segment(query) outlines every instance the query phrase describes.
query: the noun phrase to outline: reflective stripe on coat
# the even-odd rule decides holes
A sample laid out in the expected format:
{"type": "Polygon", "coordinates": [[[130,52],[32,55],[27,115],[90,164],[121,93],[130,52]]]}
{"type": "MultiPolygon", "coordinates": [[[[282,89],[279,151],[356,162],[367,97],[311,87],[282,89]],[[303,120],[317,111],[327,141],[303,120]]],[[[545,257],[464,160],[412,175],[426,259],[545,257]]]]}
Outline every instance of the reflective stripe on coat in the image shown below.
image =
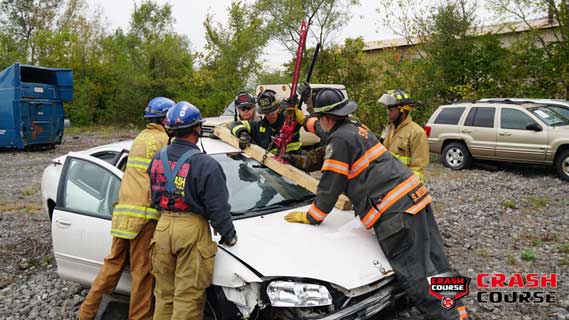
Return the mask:
{"type": "Polygon", "coordinates": [[[429,163],[429,148],[426,133],[419,125],[412,121],[412,117],[408,115],[406,119],[397,126],[397,129],[391,122],[385,130],[385,137],[384,146],[396,157],[404,164],[410,168],[413,172],[423,180],[425,170],[429,163]]]}
{"type": "Polygon", "coordinates": [[[134,239],[138,234],[144,225],[149,219],[158,220],[160,216],[158,211],[150,207],[150,180],[146,171],[154,154],[168,142],[168,137],[162,125],[149,123],[143,131],[137,136],[133,142],[130,150],[126,168],[122,181],[119,193],[119,200],[113,211],[111,234],[116,237],[127,239],[134,239]]]}
{"type": "Polygon", "coordinates": [[[332,209],[340,194],[345,193],[349,198],[354,206],[354,210],[366,228],[371,228],[378,220],[381,215],[387,212],[406,212],[410,214],[416,214],[432,202],[432,198],[418,176],[394,157],[379,141],[377,137],[364,128],[352,122],[346,121],[337,123],[330,133],[326,146],[324,163],[322,167],[322,175],[317,189],[315,201],[308,211],[307,218],[314,224],[320,224],[332,209]]]}

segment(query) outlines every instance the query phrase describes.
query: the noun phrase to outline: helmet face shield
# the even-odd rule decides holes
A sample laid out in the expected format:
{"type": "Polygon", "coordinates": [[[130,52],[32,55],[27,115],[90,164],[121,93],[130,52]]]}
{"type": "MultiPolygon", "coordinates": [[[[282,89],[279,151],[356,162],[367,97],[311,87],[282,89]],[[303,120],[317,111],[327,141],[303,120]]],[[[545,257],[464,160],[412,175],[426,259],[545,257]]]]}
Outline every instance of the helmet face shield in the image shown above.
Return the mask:
{"type": "Polygon", "coordinates": [[[171,130],[178,130],[188,128],[200,124],[206,120],[202,120],[201,114],[198,108],[186,101],[181,101],[169,110],[166,116],[165,128],[171,130]]]}
{"type": "Polygon", "coordinates": [[[144,112],[144,118],[150,119],[153,118],[164,118],[166,115],[168,110],[173,107],[176,103],[172,100],[164,97],[157,97],[148,102],[144,112]]]}
{"type": "Polygon", "coordinates": [[[391,107],[395,107],[399,103],[397,99],[393,96],[389,94],[383,94],[377,102],[382,104],[386,106],[387,108],[391,107]]]}

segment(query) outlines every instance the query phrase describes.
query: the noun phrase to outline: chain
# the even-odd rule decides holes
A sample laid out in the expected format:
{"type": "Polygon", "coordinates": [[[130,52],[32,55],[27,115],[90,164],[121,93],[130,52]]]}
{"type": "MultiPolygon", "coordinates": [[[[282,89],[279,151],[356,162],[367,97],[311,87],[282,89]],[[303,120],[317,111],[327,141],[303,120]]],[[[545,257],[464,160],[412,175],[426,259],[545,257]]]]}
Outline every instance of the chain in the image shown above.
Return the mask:
{"type": "Polygon", "coordinates": [[[266,149],[265,153],[264,153],[261,163],[263,166],[266,159],[268,156],[269,152],[271,149],[274,143],[274,141],[273,137],[271,137],[271,141],[267,148],[266,149]]]}

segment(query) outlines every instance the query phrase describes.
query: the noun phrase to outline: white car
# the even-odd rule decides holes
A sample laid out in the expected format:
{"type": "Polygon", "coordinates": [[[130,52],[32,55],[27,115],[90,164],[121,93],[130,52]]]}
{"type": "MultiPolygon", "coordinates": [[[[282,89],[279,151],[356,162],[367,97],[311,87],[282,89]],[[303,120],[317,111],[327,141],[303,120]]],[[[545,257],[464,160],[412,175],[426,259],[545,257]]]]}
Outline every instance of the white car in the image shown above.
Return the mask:
{"type": "MultiPolygon", "coordinates": [[[[213,284],[208,290],[206,318],[217,319],[368,319],[399,300],[404,294],[397,284],[392,269],[379,246],[373,231],[365,229],[353,211],[335,210],[321,226],[313,226],[286,222],[283,217],[290,211],[306,210],[313,199],[314,195],[220,140],[202,137],[203,149],[220,163],[226,175],[234,223],[239,236],[239,242],[233,247],[221,246],[216,256],[213,284]]],[[[110,144],[56,158],[45,170],[42,179],[42,200],[50,217],[54,252],[60,278],[90,286],[111,246],[110,228],[113,205],[116,201],[131,141],[110,144]]],[[[130,274],[126,270],[114,293],[128,294],[130,286],[130,274]]]]}

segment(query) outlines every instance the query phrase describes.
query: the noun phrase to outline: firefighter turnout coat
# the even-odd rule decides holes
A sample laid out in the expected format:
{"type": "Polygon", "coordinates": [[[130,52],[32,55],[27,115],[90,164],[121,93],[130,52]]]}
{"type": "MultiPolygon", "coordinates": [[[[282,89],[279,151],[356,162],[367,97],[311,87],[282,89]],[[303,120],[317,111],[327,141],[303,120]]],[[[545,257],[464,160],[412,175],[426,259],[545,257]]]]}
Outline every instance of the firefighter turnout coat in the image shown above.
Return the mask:
{"type": "Polygon", "coordinates": [[[320,224],[332,209],[339,195],[344,191],[354,205],[354,210],[367,229],[371,228],[377,222],[381,215],[387,212],[405,212],[411,214],[417,214],[432,202],[432,198],[418,176],[394,157],[379,141],[377,137],[365,128],[349,121],[337,122],[330,132],[326,147],[322,175],[317,190],[316,200],[309,209],[307,217],[314,224],[320,224]]]}
{"type": "MultiPolygon", "coordinates": [[[[265,149],[271,147],[271,152],[276,152],[276,150],[272,144],[272,137],[276,137],[279,135],[281,128],[285,122],[285,116],[284,111],[279,113],[278,119],[272,124],[265,118],[258,120],[247,120],[234,122],[229,127],[233,135],[237,137],[244,131],[248,132],[251,137],[253,143],[254,143],[265,149]]],[[[301,149],[300,136],[299,132],[300,127],[296,125],[292,141],[287,145],[286,152],[297,151],[301,149]]]]}
{"type": "MultiPolygon", "coordinates": [[[[160,154],[156,154],[148,168],[148,176],[150,176],[152,207],[160,211],[179,212],[190,214],[198,214],[210,221],[215,230],[227,239],[232,239],[236,233],[232,220],[230,204],[228,203],[229,193],[226,183],[226,177],[220,164],[210,156],[201,152],[185,162],[174,179],[174,183],[179,194],[168,195],[165,188],[166,182],[160,154]]],[[[187,149],[200,150],[195,144],[181,139],[176,139],[168,146],[167,153],[170,164],[174,166],[187,149]]]]}
{"type": "Polygon", "coordinates": [[[155,153],[168,143],[168,137],[164,128],[161,124],[148,123],[143,131],[134,140],[131,147],[125,172],[123,177],[119,194],[119,200],[113,211],[111,234],[116,237],[127,239],[134,239],[149,219],[158,220],[159,216],[158,211],[150,207],[150,179],[146,171],[155,153]]]}
{"type": "Polygon", "coordinates": [[[411,116],[408,115],[405,120],[400,123],[396,128],[393,123],[390,123],[382,135],[385,139],[383,142],[385,147],[404,164],[410,168],[413,172],[423,180],[425,170],[429,162],[429,148],[426,133],[417,123],[413,122],[411,116]]]}

